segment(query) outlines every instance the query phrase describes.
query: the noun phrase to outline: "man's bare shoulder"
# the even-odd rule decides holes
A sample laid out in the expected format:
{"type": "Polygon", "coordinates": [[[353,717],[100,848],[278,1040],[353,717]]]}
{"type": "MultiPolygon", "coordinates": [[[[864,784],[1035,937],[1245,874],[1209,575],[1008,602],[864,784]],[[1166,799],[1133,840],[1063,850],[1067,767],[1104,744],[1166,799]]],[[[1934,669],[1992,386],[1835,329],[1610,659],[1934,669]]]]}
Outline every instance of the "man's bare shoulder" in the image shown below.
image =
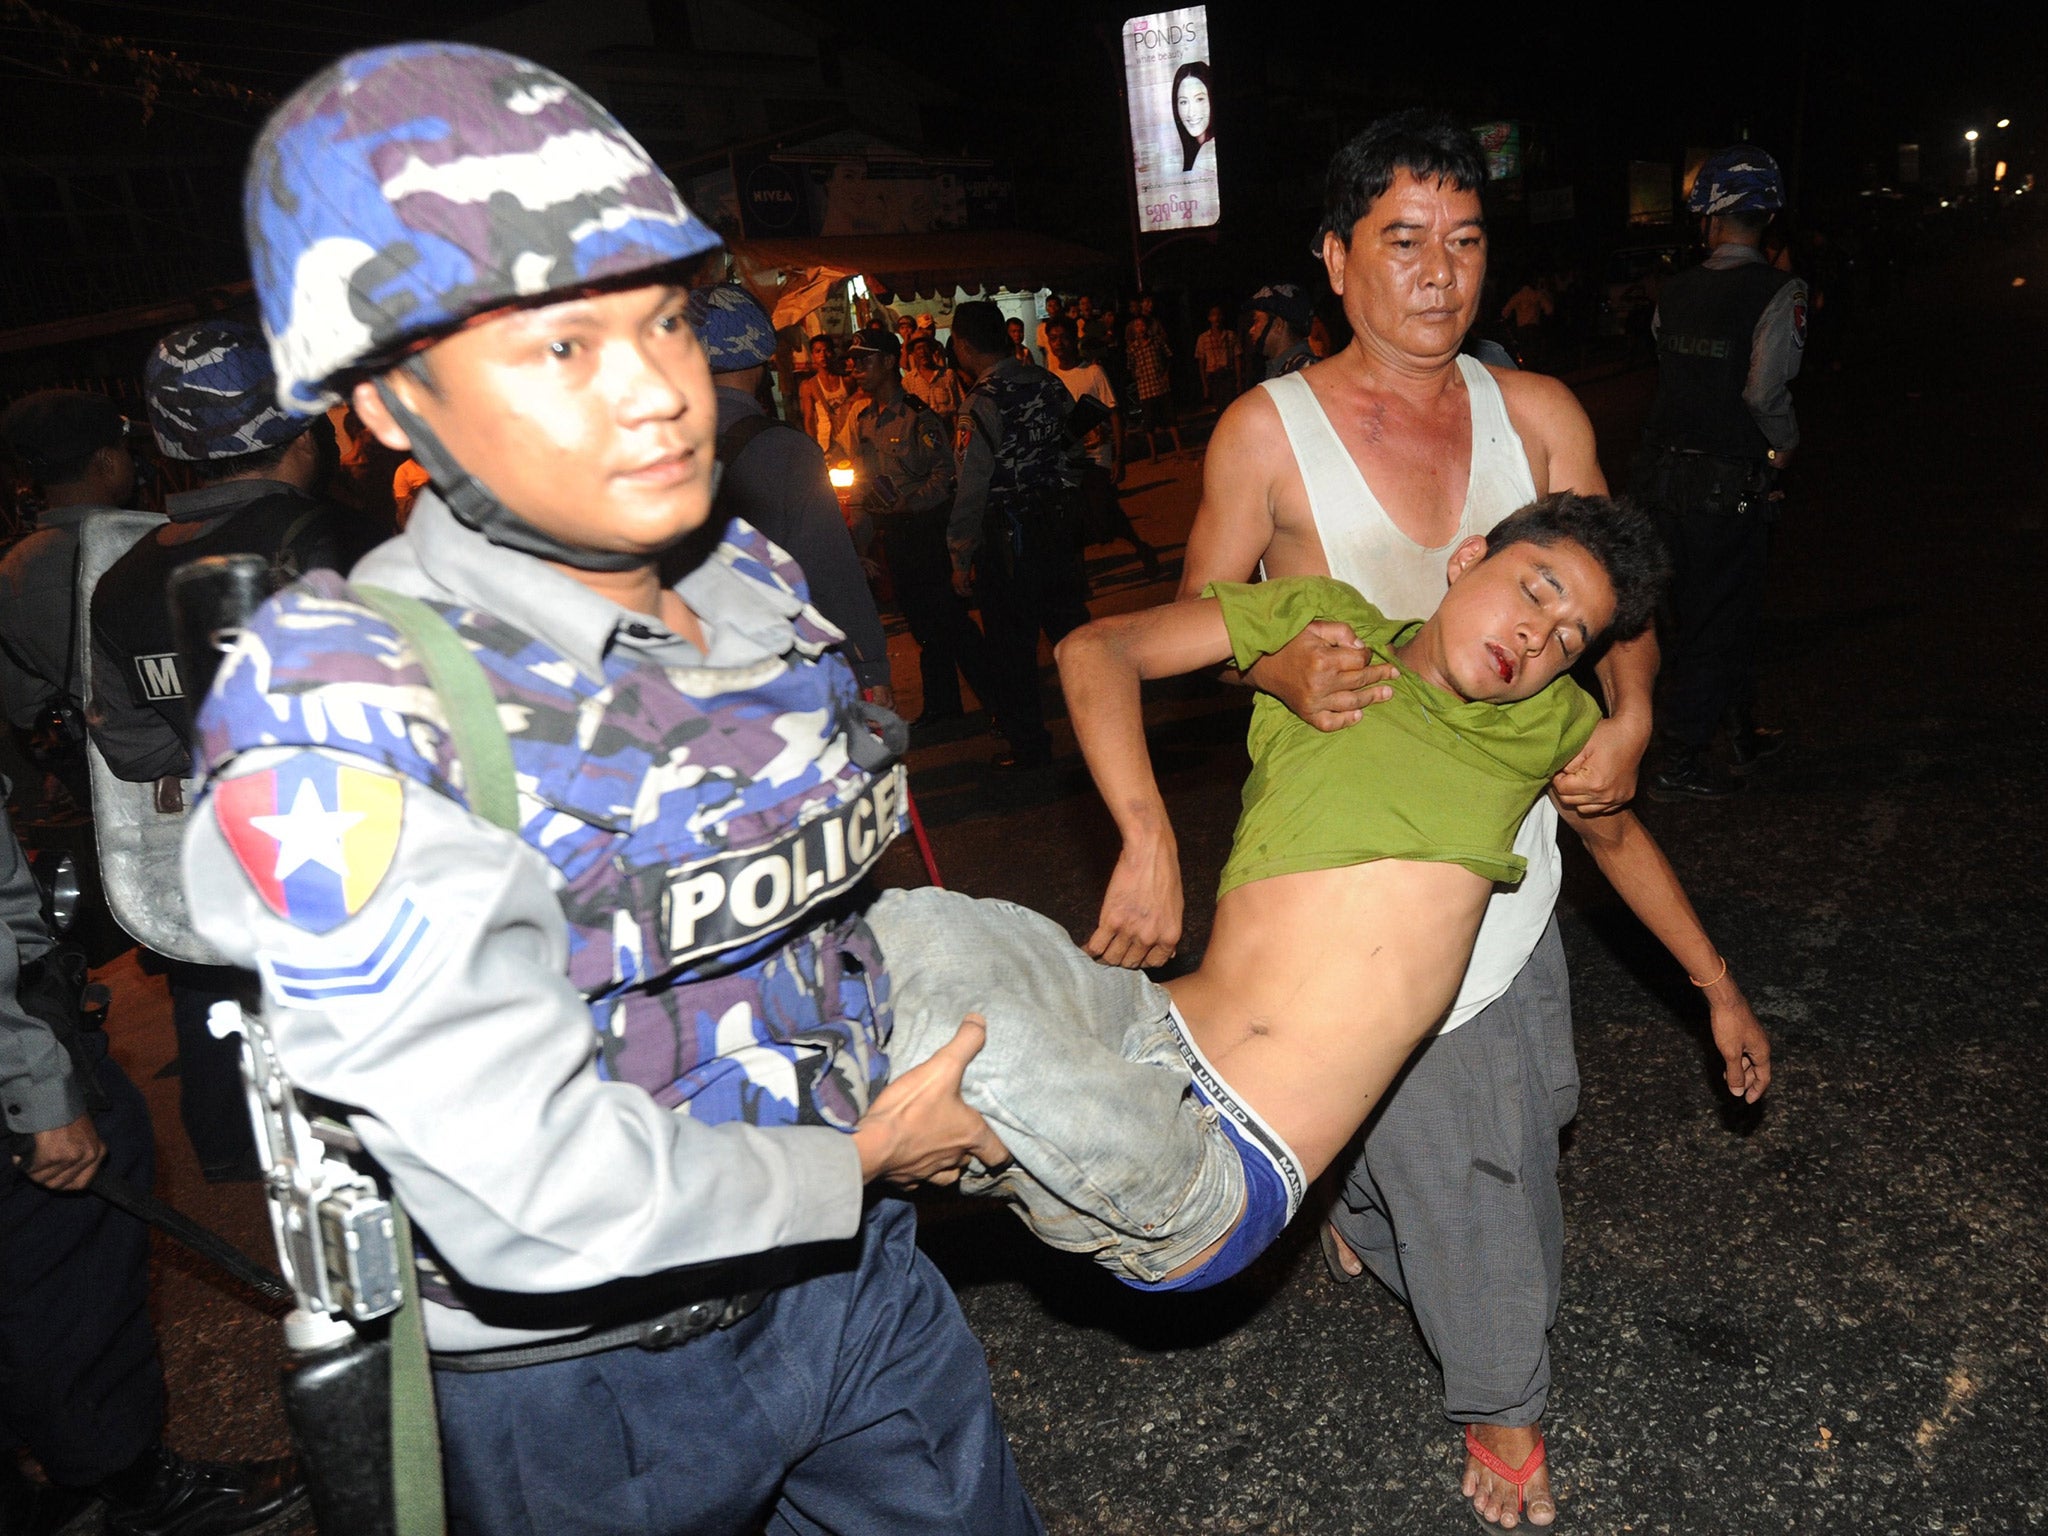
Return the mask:
{"type": "Polygon", "coordinates": [[[1211,434],[1207,456],[1212,463],[1219,454],[1256,456],[1285,441],[1285,432],[1278,409],[1266,388],[1254,387],[1240,394],[1223,412],[1211,434]]]}
{"type": "Polygon", "coordinates": [[[1489,372],[1499,385],[1510,422],[1521,439],[1538,494],[1571,489],[1586,494],[1605,494],[1607,487],[1599,462],[1592,423],[1575,394],[1563,381],[1538,373],[1489,367],[1489,372]]]}
{"type": "Polygon", "coordinates": [[[1549,442],[1556,433],[1572,434],[1590,429],[1590,420],[1572,389],[1555,377],[1529,371],[1485,365],[1501,391],[1513,425],[1526,436],[1533,430],[1549,442]]]}

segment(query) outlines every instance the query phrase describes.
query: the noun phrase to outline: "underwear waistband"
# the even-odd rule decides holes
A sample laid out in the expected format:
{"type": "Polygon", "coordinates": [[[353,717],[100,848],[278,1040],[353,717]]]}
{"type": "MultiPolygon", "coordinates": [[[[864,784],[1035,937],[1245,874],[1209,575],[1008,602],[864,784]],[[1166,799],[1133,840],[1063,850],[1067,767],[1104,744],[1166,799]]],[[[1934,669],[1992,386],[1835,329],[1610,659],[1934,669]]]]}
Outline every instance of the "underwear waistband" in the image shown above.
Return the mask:
{"type": "Polygon", "coordinates": [[[1306,1194],[1307,1180],[1298,1158],[1284,1140],[1255,1111],[1242,1102],[1199,1049],[1177,1007],[1169,1003],[1169,1014],[1176,1031],[1177,1043],[1199,1094],[1235,1125],[1243,1140],[1269,1162],[1287,1193],[1286,1218],[1291,1221],[1306,1194]]]}

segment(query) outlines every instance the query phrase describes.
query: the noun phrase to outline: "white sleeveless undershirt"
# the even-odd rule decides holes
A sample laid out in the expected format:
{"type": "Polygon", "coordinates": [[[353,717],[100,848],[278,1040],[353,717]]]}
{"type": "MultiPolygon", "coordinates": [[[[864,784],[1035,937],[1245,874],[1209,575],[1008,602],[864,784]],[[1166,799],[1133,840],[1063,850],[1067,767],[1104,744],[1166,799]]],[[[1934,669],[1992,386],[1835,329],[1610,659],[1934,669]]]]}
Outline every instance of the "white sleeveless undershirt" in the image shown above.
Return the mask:
{"type": "MultiPolygon", "coordinates": [[[[1276,407],[1305,484],[1310,507],[1331,575],[1353,586],[1390,618],[1422,618],[1432,614],[1447,589],[1446,569],[1452,550],[1467,537],[1485,532],[1537,496],[1522,442],[1511,423],[1498,385],[1483,364],[1462,354],[1457,361],[1470,401],[1472,454],[1467,493],[1457,530],[1443,547],[1426,548],[1400,530],[1382,507],[1301,372],[1263,382],[1276,407]]],[[[1556,842],[1556,812],[1545,797],[1526,816],[1513,848],[1529,865],[1519,886],[1497,889],[1489,902],[1463,984],[1443,1029],[1456,1028],[1504,994],[1526,962],[1550,919],[1562,878],[1556,842]]]]}

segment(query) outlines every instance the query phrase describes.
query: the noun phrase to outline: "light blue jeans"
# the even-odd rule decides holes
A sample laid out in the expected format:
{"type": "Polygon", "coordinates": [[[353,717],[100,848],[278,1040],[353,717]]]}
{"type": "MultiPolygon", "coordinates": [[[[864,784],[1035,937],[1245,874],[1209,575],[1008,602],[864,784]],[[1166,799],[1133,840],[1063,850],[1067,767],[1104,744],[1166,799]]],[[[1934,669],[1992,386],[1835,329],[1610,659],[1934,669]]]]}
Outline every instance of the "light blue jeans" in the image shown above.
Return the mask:
{"type": "Polygon", "coordinates": [[[1105,966],[1089,958],[1050,919],[1011,903],[922,888],[884,891],[867,913],[891,978],[894,1027],[889,1049],[893,1074],[908,1071],[947,1044],[969,1012],[987,1020],[987,1043],[968,1068],[961,1091],[1009,1147],[1015,1162],[993,1172],[974,1166],[961,1181],[963,1191],[1004,1198],[1041,1240],[1147,1283],[1158,1280],[1225,1236],[1245,1202],[1244,1164],[1211,1108],[1195,1098],[1166,992],[1139,972],[1105,966]]]}

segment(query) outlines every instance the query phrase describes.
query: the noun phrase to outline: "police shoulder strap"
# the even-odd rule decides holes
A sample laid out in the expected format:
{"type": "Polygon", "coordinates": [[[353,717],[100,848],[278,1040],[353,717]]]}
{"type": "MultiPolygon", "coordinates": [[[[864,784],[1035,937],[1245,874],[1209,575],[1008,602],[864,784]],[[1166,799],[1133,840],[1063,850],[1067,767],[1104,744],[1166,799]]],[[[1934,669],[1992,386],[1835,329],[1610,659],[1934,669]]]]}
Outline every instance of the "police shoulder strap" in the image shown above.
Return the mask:
{"type": "Polygon", "coordinates": [[[729,469],[755,440],[765,432],[777,428],[792,431],[797,430],[765,414],[746,415],[733,423],[717,436],[715,450],[716,462],[729,469]]]}
{"type": "Polygon", "coordinates": [[[515,835],[521,830],[510,740],[497,713],[497,699],[483,668],[448,621],[428,603],[387,589],[357,585],[355,595],[397,630],[421,665],[446,717],[456,756],[461,765],[469,809],[483,819],[515,835]]]}
{"type": "MultiPolygon", "coordinates": [[[[470,811],[515,836],[520,830],[511,743],[497,712],[497,700],[485,671],[444,615],[423,601],[386,589],[361,584],[354,594],[399,633],[420,663],[440,703],[461,768],[470,811]]],[[[446,1530],[439,1431],[410,1224],[402,1204],[394,1198],[391,1209],[404,1299],[390,1321],[389,1358],[394,1536],[439,1536],[446,1530]]]]}

